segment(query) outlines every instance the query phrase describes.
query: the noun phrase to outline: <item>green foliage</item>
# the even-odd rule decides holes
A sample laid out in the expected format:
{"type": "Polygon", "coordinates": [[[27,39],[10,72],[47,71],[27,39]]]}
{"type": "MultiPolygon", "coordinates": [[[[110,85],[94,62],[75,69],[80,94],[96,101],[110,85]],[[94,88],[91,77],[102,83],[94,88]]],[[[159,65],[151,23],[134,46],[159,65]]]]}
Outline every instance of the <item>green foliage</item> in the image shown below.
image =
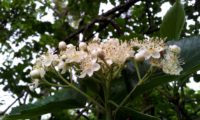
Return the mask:
{"type": "Polygon", "coordinates": [[[185,22],[185,12],[183,6],[180,2],[180,0],[177,0],[174,4],[168,11],[164,17],[162,23],[160,27],[160,31],[161,37],[165,38],[166,36],[167,38],[168,39],[177,39],[175,40],[179,39],[181,32],[183,28],[183,26],[185,22]]]}
{"type": "Polygon", "coordinates": [[[83,0],[69,0],[68,8],[71,14],[76,16],[76,19],[80,19],[77,17],[81,17],[82,15],[80,14],[85,14],[84,18],[87,19],[89,18],[90,20],[90,17],[93,17],[97,15],[98,13],[99,8],[100,4],[99,5],[100,1],[86,0],[87,1],[83,0]],[[83,11],[86,13],[81,13],[81,11],[83,11]]]}
{"type": "Polygon", "coordinates": [[[44,99],[39,100],[36,102],[32,104],[24,105],[17,107],[13,108],[9,116],[7,116],[4,118],[8,120],[15,119],[21,119],[30,118],[51,112],[59,112],[63,110],[64,109],[81,108],[85,105],[86,99],[81,95],[75,91],[71,89],[67,88],[67,89],[62,90],[55,93],[55,95],[43,98],[44,99]]]}
{"type": "Polygon", "coordinates": [[[133,118],[139,120],[159,120],[161,119],[148,115],[146,115],[135,110],[130,108],[121,108],[117,114],[116,119],[117,120],[129,119],[133,118]]]}
{"type": "MultiPolygon", "coordinates": [[[[156,87],[175,80],[179,80],[195,72],[199,69],[200,62],[200,60],[195,58],[200,58],[200,54],[199,53],[191,55],[195,50],[199,48],[199,37],[192,37],[190,38],[186,38],[176,42],[172,41],[169,41],[169,45],[170,44],[174,43],[180,46],[182,51],[181,58],[184,59],[187,64],[183,65],[184,70],[181,74],[180,76],[176,76],[166,75],[160,72],[152,76],[148,79],[142,83],[138,85],[135,84],[131,89],[135,89],[132,93],[131,100],[135,100],[138,96],[143,94],[156,87]],[[193,64],[194,61],[197,64],[193,64]],[[189,46],[193,46],[192,48],[189,46]],[[187,56],[190,55],[190,57],[187,56]]],[[[62,110],[62,109],[71,108],[83,107],[84,105],[84,98],[82,97],[74,91],[73,91],[69,89],[66,90],[58,93],[54,95],[39,101],[31,105],[26,105],[18,107],[13,109],[9,116],[9,118],[19,117],[20,118],[27,117],[27,118],[33,115],[41,115],[50,112],[56,112],[62,110]],[[54,110],[48,109],[52,107],[54,110]],[[63,106],[64,103],[67,106],[63,106]],[[77,97],[81,97],[82,98],[77,98],[77,97]]],[[[84,80],[80,80],[81,86],[84,91],[89,95],[94,97],[96,96],[101,98],[101,86],[97,82],[89,78],[84,80]]],[[[112,82],[111,96],[113,101],[117,103],[122,100],[125,96],[122,95],[128,93],[125,91],[131,88],[126,88],[126,90],[124,90],[125,87],[129,87],[124,83],[126,82],[119,79],[119,81],[117,80],[116,82],[112,82]],[[121,96],[122,98],[119,97],[121,96]]],[[[127,116],[136,118],[140,118],[141,120],[146,119],[152,119],[152,120],[156,119],[156,118],[145,115],[129,108],[124,109],[126,110],[120,109],[119,113],[117,113],[117,118],[122,119],[127,118],[127,116]],[[122,112],[123,114],[125,116],[121,116],[122,112]]],[[[129,80],[130,82],[134,80],[135,76],[135,70],[129,71],[129,70],[134,67],[130,64],[128,64],[129,66],[126,72],[129,73],[133,73],[131,74],[126,74],[126,81],[129,80]]],[[[145,67],[140,67],[140,71],[145,71],[145,67]]]]}
{"type": "MultiPolygon", "coordinates": [[[[185,119],[197,119],[200,115],[199,108],[199,92],[190,89],[186,85],[190,76],[193,76],[195,81],[199,82],[199,75],[195,72],[200,69],[200,55],[198,51],[200,47],[200,37],[187,37],[190,36],[199,35],[200,22],[198,20],[200,8],[199,1],[195,1],[195,3],[190,5],[188,0],[182,5],[179,1],[171,0],[154,0],[148,1],[138,0],[141,4],[135,4],[128,9],[126,7],[105,17],[111,19],[111,22],[105,21],[97,22],[97,24],[87,27],[82,31],[84,41],[94,36],[94,33],[98,33],[100,38],[106,38],[110,33],[110,37],[115,37],[128,40],[137,37],[142,39],[146,36],[151,37],[159,36],[168,38],[169,44],[176,44],[182,48],[180,59],[184,60],[183,71],[180,76],[174,76],[166,75],[158,70],[148,79],[139,85],[134,65],[128,64],[118,80],[112,81],[111,92],[111,96],[110,100],[118,104],[122,101],[125,96],[135,87],[136,87],[126,105],[126,108],[119,109],[117,116],[120,119],[151,119],[157,119],[149,115],[158,117],[162,119],[178,119],[177,115],[176,107],[183,106],[183,113],[179,112],[186,115],[185,119]],[[160,6],[166,2],[175,3],[166,14],[161,25],[161,18],[155,15],[161,11],[160,6]],[[155,108],[154,112],[140,112],[151,104],[155,108]],[[166,97],[162,92],[156,91],[158,88],[167,89],[165,93],[169,92],[170,98],[166,97]],[[185,21],[185,12],[188,20],[193,20],[195,24],[189,25],[185,21]],[[115,15],[126,8],[127,10],[119,15],[115,15]],[[175,85],[168,85],[167,82],[176,83],[175,85]],[[115,27],[109,23],[115,23],[115,27]],[[143,96],[150,98],[146,100],[143,96]],[[181,40],[179,41],[169,41],[171,40],[181,40]],[[149,100],[149,104],[145,103],[149,100]],[[177,96],[181,97],[178,100],[177,96]],[[174,99],[177,103],[174,104],[174,99]],[[183,36],[187,38],[182,39],[183,36]]],[[[28,85],[21,85],[20,83],[30,84],[31,80],[28,75],[30,71],[31,61],[36,58],[34,56],[46,51],[48,45],[56,48],[58,42],[64,40],[74,32],[89,24],[93,20],[99,16],[100,3],[108,3],[108,0],[97,1],[91,0],[61,0],[34,0],[28,0],[24,1],[14,0],[0,0],[0,54],[6,55],[6,57],[0,68],[0,83],[4,86],[4,90],[12,92],[15,96],[21,96],[24,92],[32,96],[29,100],[31,102],[34,98],[39,100],[35,103],[14,108],[7,118],[11,119],[24,118],[29,118],[33,116],[39,116],[46,113],[52,113],[53,119],[71,119],[76,118],[67,112],[70,108],[85,108],[85,98],[78,93],[70,89],[61,91],[52,96],[45,98],[43,94],[30,91],[28,85]],[[53,13],[54,22],[44,21],[39,20],[38,18],[46,15],[50,9],[53,13]],[[37,36],[40,40],[28,40],[28,38],[37,36]],[[19,47],[19,50],[14,50],[12,46],[19,47]],[[14,65],[15,61],[22,60],[18,64],[14,65]]],[[[81,90],[82,90],[92,97],[96,97],[97,101],[104,99],[102,85],[90,79],[79,80],[81,90]]],[[[79,33],[65,42],[70,43],[77,44],[79,37],[79,33]]],[[[127,2],[123,0],[109,0],[112,5],[123,5],[127,2]]],[[[149,66],[140,65],[140,70],[142,74],[146,72],[149,66]]],[[[50,91],[56,87],[41,85],[40,88],[50,91]]],[[[92,110],[95,116],[102,116],[102,111],[98,111],[92,110]]],[[[22,97],[19,101],[28,101],[22,97]]],[[[51,77],[53,82],[57,78],[51,77]]],[[[117,106],[111,105],[112,109],[117,106]]]]}

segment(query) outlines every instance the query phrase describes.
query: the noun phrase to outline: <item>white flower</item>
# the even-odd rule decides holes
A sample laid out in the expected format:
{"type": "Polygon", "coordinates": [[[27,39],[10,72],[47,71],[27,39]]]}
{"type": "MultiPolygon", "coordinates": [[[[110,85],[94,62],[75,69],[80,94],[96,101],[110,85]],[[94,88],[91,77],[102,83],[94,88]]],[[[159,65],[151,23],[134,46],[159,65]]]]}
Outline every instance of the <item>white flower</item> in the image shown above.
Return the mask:
{"type": "Polygon", "coordinates": [[[47,52],[47,53],[41,56],[37,61],[38,63],[36,64],[41,64],[42,67],[50,67],[54,61],[58,59],[58,56],[57,55],[52,53],[53,52],[47,52]],[[40,62],[42,63],[39,63],[40,62]]]}
{"type": "Polygon", "coordinates": [[[163,66],[161,62],[162,62],[162,61],[161,57],[160,59],[150,58],[149,61],[149,63],[153,66],[160,68],[162,68],[162,66],[163,66]]]}
{"type": "Polygon", "coordinates": [[[176,75],[180,75],[180,73],[183,69],[180,65],[180,63],[178,57],[180,57],[176,54],[173,54],[175,53],[169,50],[171,49],[167,49],[166,52],[165,56],[164,54],[164,59],[162,59],[161,64],[162,64],[162,68],[163,72],[168,73],[166,74],[176,75]]]}
{"type": "Polygon", "coordinates": [[[88,44],[87,49],[88,53],[92,54],[94,56],[98,56],[99,52],[103,51],[101,49],[100,43],[97,41],[93,41],[88,44]]]}
{"type": "Polygon", "coordinates": [[[181,49],[176,45],[171,45],[168,47],[164,44],[164,40],[156,38],[152,38],[148,40],[140,41],[136,39],[133,41],[128,42],[126,41],[122,41],[113,38],[107,39],[102,42],[98,39],[94,38],[92,41],[86,44],[85,42],[80,42],[78,47],[71,44],[66,45],[66,43],[62,41],[58,45],[60,52],[58,55],[51,52],[48,52],[37,59],[32,71],[30,73],[31,79],[36,80],[35,85],[38,86],[37,80],[44,77],[46,72],[53,67],[62,74],[66,73],[70,69],[80,71],[80,75],[79,78],[83,78],[87,76],[92,77],[94,73],[98,71],[101,72],[105,72],[102,74],[106,74],[108,67],[112,67],[113,71],[117,70],[121,70],[128,58],[133,58],[137,61],[141,61],[148,60],[147,62],[153,66],[157,67],[163,70],[165,73],[173,75],[179,75],[183,69],[180,65],[179,56],[181,49]],[[100,71],[98,70],[103,69],[100,71]]]}
{"type": "Polygon", "coordinates": [[[82,71],[81,72],[79,78],[83,78],[86,77],[87,74],[90,78],[92,76],[94,72],[99,70],[100,68],[100,66],[97,62],[96,64],[96,60],[91,58],[92,57],[87,57],[89,58],[83,59],[85,60],[81,62],[80,66],[82,71]]]}
{"type": "Polygon", "coordinates": [[[75,47],[70,45],[69,49],[67,46],[67,49],[61,53],[60,54],[61,57],[60,58],[64,61],[66,62],[64,63],[71,63],[75,62],[76,63],[80,63],[86,56],[87,58],[87,52],[80,50],[82,51],[77,51],[75,47]]]}
{"type": "Polygon", "coordinates": [[[142,46],[142,41],[140,39],[140,41],[136,38],[135,38],[131,40],[130,45],[133,47],[138,48],[142,46]]]}
{"type": "Polygon", "coordinates": [[[61,70],[61,74],[63,74],[67,72],[68,67],[66,63],[62,60],[61,59],[55,67],[56,70],[59,71],[61,70]]]}
{"type": "Polygon", "coordinates": [[[67,63],[72,63],[73,62],[80,63],[83,59],[87,57],[87,53],[83,51],[73,51],[75,52],[68,53],[68,56],[66,60],[67,63]]]}
{"type": "Polygon", "coordinates": [[[123,65],[127,59],[134,56],[134,50],[132,50],[132,46],[129,43],[125,42],[120,43],[118,39],[109,39],[109,40],[104,42],[104,43],[101,44],[102,51],[104,55],[105,59],[105,61],[109,61],[110,64],[114,63],[118,65],[123,65]]]}
{"type": "Polygon", "coordinates": [[[153,38],[149,40],[144,40],[143,43],[142,42],[139,46],[140,48],[138,49],[138,53],[142,51],[144,53],[146,61],[147,60],[151,58],[151,57],[157,59],[161,57],[160,51],[161,53],[165,48],[165,46],[164,41],[159,39],[159,41],[157,38],[153,39],[153,38]]]}
{"type": "Polygon", "coordinates": [[[53,61],[53,57],[49,55],[43,55],[42,58],[42,62],[45,67],[49,67],[53,61]]]}
{"type": "Polygon", "coordinates": [[[159,59],[161,55],[160,54],[161,51],[157,51],[156,49],[150,48],[151,49],[147,49],[146,52],[146,57],[145,55],[146,59],[149,59],[150,57],[158,59],[158,57],[159,59]]]}

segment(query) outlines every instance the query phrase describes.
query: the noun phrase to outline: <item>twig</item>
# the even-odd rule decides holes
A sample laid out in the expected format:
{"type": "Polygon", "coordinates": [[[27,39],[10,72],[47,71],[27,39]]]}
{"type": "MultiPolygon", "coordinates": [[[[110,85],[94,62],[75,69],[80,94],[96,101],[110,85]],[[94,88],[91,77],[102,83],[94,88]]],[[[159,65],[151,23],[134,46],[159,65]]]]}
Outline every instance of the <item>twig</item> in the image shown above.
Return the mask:
{"type": "Polygon", "coordinates": [[[112,14],[116,13],[116,11],[118,11],[123,10],[124,12],[129,9],[129,8],[137,2],[140,0],[130,0],[124,4],[120,5],[117,6],[110,10],[106,12],[101,15],[102,16],[106,17],[112,14]]]}
{"type": "MultiPolygon", "coordinates": [[[[66,43],[71,39],[78,35],[78,34],[82,33],[87,29],[92,27],[90,26],[93,26],[96,22],[100,22],[97,20],[101,20],[101,18],[109,17],[110,15],[110,19],[113,19],[120,16],[121,14],[125,12],[133,5],[140,0],[130,0],[124,4],[120,5],[119,5],[108,11],[100,15],[96,18],[90,22],[90,23],[85,26],[84,26],[75,32],[66,37],[63,41],[67,42],[66,43]]],[[[104,29],[109,23],[113,26],[113,23],[111,22],[107,23],[106,21],[106,23],[99,27],[98,31],[97,29],[98,32],[104,29]]]]}
{"type": "Polygon", "coordinates": [[[82,116],[85,117],[87,116],[83,116],[83,113],[88,111],[88,110],[92,104],[91,102],[89,105],[84,108],[84,109],[80,111],[78,110],[77,112],[78,116],[74,119],[76,120],[80,120],[78,119],[82,116]]]}
{"type": "Polygon", "coordinates": [[[12,102],[4,111],[0,112],[0,116],[4,115],[16,102],[25,94],[20,94],[22,95],[18,96],[17,100],[16,98],[15,101],[12,102]]]}

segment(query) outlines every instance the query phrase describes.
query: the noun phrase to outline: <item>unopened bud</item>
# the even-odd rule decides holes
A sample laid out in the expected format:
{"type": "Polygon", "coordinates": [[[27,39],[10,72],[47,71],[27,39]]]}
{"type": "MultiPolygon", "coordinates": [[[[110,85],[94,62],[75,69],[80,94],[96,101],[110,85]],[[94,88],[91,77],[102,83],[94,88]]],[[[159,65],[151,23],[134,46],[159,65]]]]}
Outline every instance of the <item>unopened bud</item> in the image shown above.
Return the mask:
{"type": "Polygon", "coordinates": [[[113,63],[114,62],[110,59],[106,60],[106,62],[108,65],[112,65],[113,63]]]}
{"type": "Polygon", "coordinates": [[[87,48],[87,44],[84,42],[80,42],[79,45],[79,49],[82,50],[86,50],[87,48]]]}
{"type": "Polygon", "coordinates": [[[62,55],[61,58],[63,60],[67,59],[67,56],[66,55],[62,55]]]}
{"type": "Polygon", "coordinates": [[[105,58],[105,54],[102,52],[100,52],[97,54],[100,59],[104,60],[105,58]]]}
{"type": "Polygon", "coordinates": [[[41,77],[40,74],[40,70],[36,69],[35,69],[31,71],[30,74],[31,78],[35,79],[36,78],[40,78],[41,77]]]}
{"type": "Polygon", "coordinates": [[[145,59],[144,54],[140,53],[136,53],[134,58],[135,58],[136,61],[144,61],[145,59]]]}
{"type": "Polygon", "coordinates": [[[67,47],[65,42],[63,41],[59,42],[59,46],[58,44],[59,50],[65,50],[66,48],[67,47]]]}
{"type": "Polygon", "coordinates": [[[94,40],[93,41],[99,42],[100,40],[100,38],[96,37],[92,39],[94,40]]]}
{"type": "Polygon", "coordinates": [[[180,47],[176,45],[170,45],[169,47],[172,52],[179,54],[181,51],[180,47]]]}
{"type": "Polygon", "coordinates": [[[68,44],[67,47],[68,49],[72,49],[76,47],[72,44],[68,44]]]}

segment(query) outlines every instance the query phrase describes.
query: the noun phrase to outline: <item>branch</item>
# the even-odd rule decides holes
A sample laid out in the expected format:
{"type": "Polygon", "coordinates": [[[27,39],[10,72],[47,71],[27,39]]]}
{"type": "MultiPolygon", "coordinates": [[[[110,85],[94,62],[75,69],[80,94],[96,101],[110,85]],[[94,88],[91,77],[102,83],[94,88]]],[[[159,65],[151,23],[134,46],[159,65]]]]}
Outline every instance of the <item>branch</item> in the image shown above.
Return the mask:
{"type": "MultiPolygon", "coordinates": [[[[110,24],[117,30],[118,35],[122,35],[123,34],[121,30],[119,25],[114,21],[110,18],[104,17],[100,18],[99,20],[96,20],[100,23],[104,23],[96,30],[96,32],[92,34],[87,38],[86,38],[85,42],[86,41],[91,38],[97,33],[103,30],[104,29],[110,24]]],[[[83,32],[85,33],[88,28],[83,32]]]]}
{"type": "Polygon", "coordinates": [[[87,112],[92,104],[93,103],[89,103],[89,105],[84,108],[84,109],[80,111],[78,109],[77,113],[78,115],[75,119],[75,120],[79,120],[82,115],[84,118],[89,120],[90,119],[86,116],[82,114],[85,112],[87,112]]]}
{"type": "MultiPolygon", "coordinates": [[[[86,30],[90,28],[97,22],[103,18],[107,17],[109,18],[110,16],[110,19],[113,19],[120,16],[121,14],[125,12],[133,5],[140,0],[130,0],[124,4],[120,5],[119,5],[108,11],[100,15],[96,18],[94,19],[89,23],[85,26],[84,26],[76,31],[77,32],[72,33],[63,40],[63,42],[64,40],[67,44],[69,40],[73,38],[79,34],[84,32],[86,30]]],[[[98,28],[100,29],[97,30],[98,32],[104,29],[108,24],[107,21],[105,24],[98,28]]],[[[111,25],[113,26],[112,23],[111,25]]]]}
{"type": "Polygon", "coordinates": [[[126,11],[133,5],[140,0],[130,0],[124,4],[120,5],[117,6],[110,10],[106,12],[101,15],[102,16],[106,17],[117,12],[118,11],[124,10],[123,11],[125,12],[126,11]]]}
{"type": "Polygon", "coordinates": [[[15,101],[12,102],[4,111],[0,112],[0,116],[5,114],[17,101],[22,97],[23,97],[24,94],[22,94],[16,98],[15,101]]]}

